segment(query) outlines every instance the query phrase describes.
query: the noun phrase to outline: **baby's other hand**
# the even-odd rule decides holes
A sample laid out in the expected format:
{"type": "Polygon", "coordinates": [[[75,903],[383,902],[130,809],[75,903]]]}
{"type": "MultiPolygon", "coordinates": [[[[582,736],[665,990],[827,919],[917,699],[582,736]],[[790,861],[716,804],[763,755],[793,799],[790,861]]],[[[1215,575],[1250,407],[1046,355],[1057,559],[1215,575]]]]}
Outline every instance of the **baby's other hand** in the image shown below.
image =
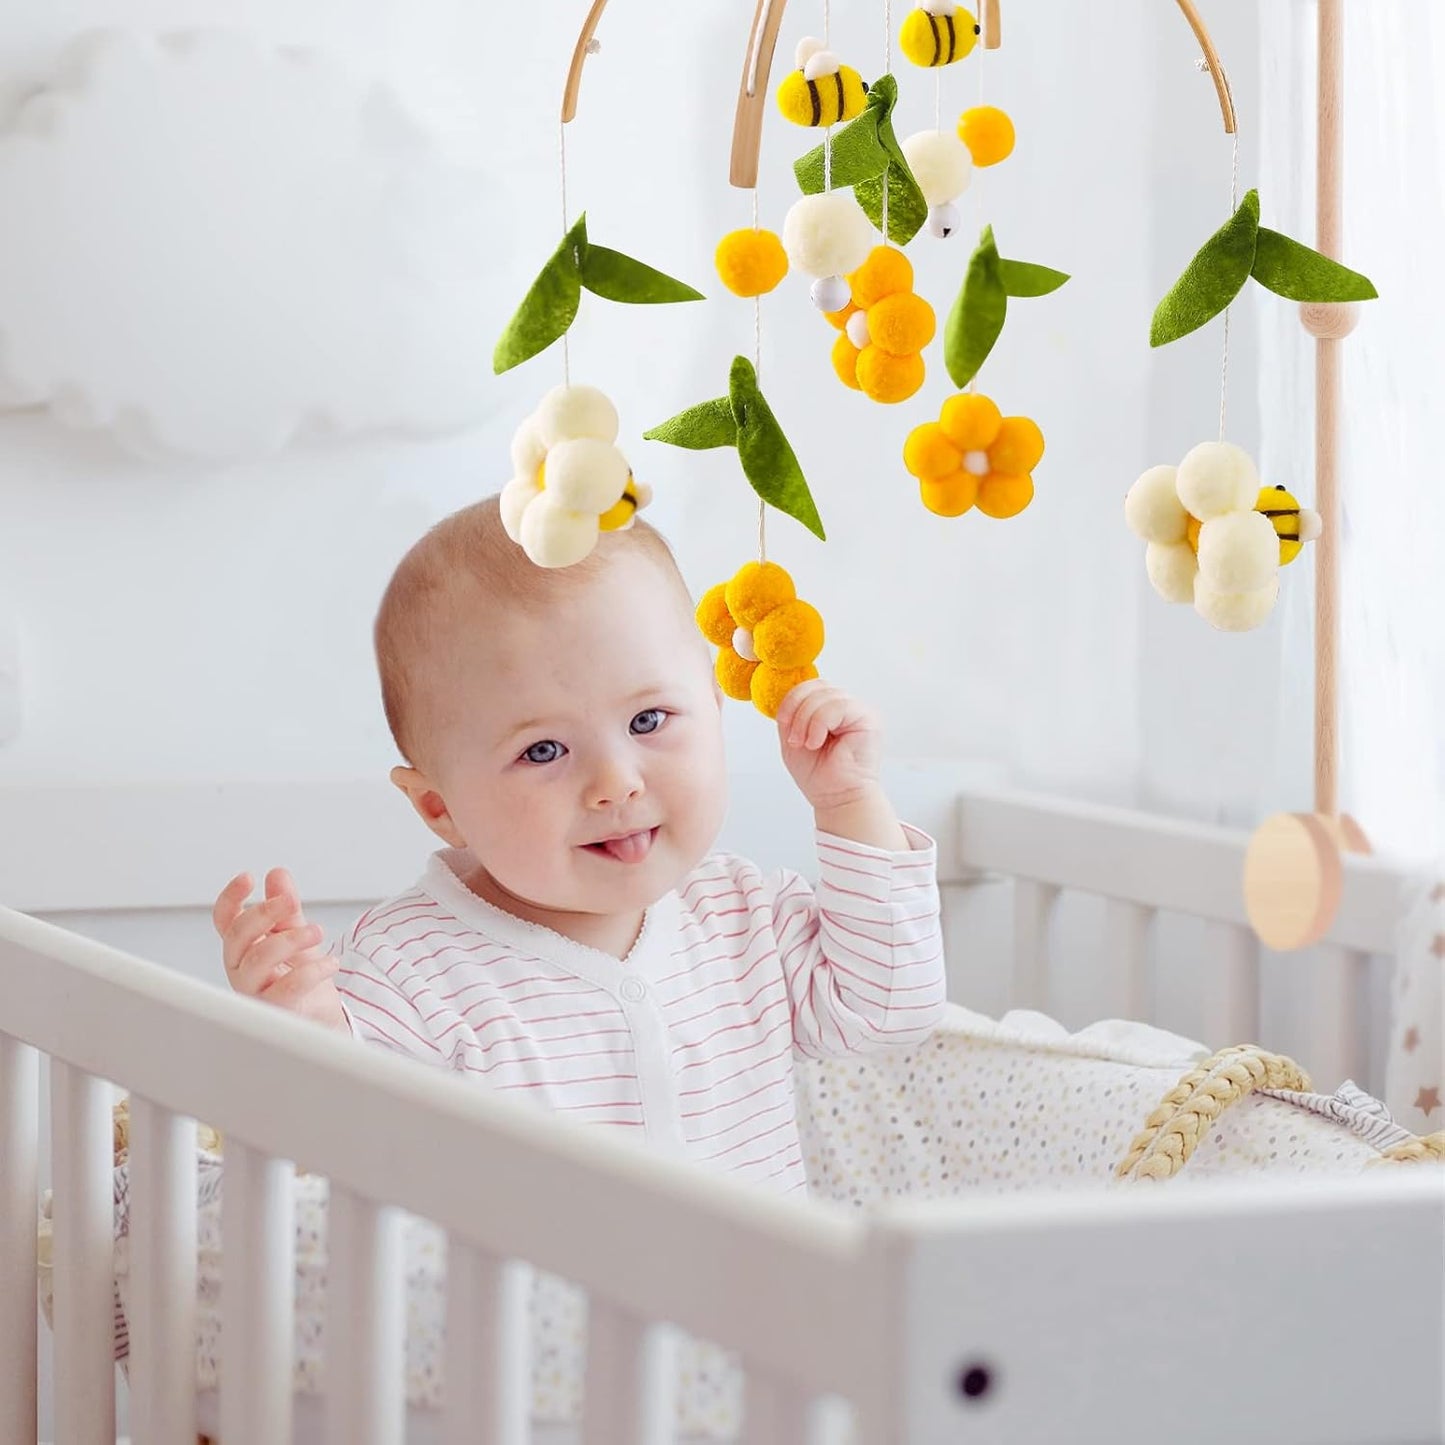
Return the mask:
{"type": "Polygon", "coordinates": [[[237,875],[217,897],[212,920],[223,944],[223,960],[228,981],[235,991],[259,998],[343,1032],[350,1032],[334,979],[340,961],[323,949],[321,928],[306,921],[294,882],[286,870],[277,868],[266,874],[263,901],[248,903],[254,882],[248,874],[237,875]]]}
{"type": "Polygon", "coordinates": [[[777,720],[784,764],[815,811],[826,811],[852,802],[878,785],[882,751],[881,724],[874,713],[848,694],[819,678],[793,687],[778,709],[777,720]]]}

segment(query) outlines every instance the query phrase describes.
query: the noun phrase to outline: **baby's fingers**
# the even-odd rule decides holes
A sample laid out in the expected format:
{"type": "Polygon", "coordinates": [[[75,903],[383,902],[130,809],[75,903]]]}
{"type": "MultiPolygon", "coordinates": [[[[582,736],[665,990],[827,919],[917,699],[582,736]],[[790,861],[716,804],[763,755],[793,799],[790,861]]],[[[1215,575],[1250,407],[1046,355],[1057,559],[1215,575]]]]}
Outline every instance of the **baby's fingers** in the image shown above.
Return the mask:
{"type": "Polygon", "coordinates": [[[271,932],[250,946],[240,957],[231,974],[232,985],[239,993],[260,995],[290,963],[320,942],[322,931],[317,925],[308,924],[296,929],[271,932]]]}
{"type": "Polygon", "coordinates": [[[297,1008],[313,990],[333,977],[339,968],[340,960],[335,955],[322,954],[296,966],[263,989],[259,995],[265,1002],[292,1009],[297,1008]]]}
{"type": "Polygon", "coordinates": [[[283,910],[277,922],[284,927],[295,927],[305,922],[298,891],[294,881],[288,870],[279,867],[269,870],[264,881],[264,889],[267,899],[284,900],[278,905],[283,910]]]}
{"type": "Polygon", "coordinates": [[[213,907],[213,924],[218,934],[223,936],[235,921],[252,890],[253,880],[249,874],[242,873],[231,880],[218,896],[213,907]]]}

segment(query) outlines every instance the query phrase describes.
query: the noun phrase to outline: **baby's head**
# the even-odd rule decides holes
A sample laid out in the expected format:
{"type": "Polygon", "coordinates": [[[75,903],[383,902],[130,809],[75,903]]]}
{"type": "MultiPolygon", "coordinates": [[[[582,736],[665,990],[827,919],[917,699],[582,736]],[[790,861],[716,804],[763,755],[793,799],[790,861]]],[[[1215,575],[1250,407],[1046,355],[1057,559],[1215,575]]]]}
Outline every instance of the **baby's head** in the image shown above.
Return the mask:
{"type": "Polygon", "coordinates": [[[406,764],[391,775],[435,833],[450,845],[470,848],[484,874],[509,898],[547,912],[619,915],[647,907],[674,887],[709,849],[721,824],[726,798],[719,697],[685,584],[662,536],[640,519],[628,531],[603,533],[593,554],[571,568],[538,568],[504,532],[495,497],[447,517],[411,548],[391,579],[376,619],[375,642],[386,716],[406,764]]]}

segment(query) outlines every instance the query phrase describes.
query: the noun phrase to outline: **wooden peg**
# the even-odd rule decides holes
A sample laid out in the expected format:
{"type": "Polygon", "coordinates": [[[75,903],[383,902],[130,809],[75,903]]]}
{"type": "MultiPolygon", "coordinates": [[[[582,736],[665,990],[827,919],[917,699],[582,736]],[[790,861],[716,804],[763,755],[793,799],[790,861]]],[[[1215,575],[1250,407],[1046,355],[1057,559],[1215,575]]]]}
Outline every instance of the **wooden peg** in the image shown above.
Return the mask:
{"type": "Polygon", "coordinates": [[[757,181],[763,122],[773,58],[787,0],[758,0],[745,57],[735,118],[730,161],[730,182],[735,188],[750,189],[756,186],[757,181]]]}
{"type": "Polygon", "coordinates": [[[985,49],[994,50],[1001,47],[1000,0],[984,0],[982,19],[983,43],[985,49]]]}
{"type": "Polygon", "coordinates": [[[568,124],[575,118],[583,68],[601,18],[609,0],[593,0],[574,49],[565,87],[561,113],[562,124],[568,124]]]}

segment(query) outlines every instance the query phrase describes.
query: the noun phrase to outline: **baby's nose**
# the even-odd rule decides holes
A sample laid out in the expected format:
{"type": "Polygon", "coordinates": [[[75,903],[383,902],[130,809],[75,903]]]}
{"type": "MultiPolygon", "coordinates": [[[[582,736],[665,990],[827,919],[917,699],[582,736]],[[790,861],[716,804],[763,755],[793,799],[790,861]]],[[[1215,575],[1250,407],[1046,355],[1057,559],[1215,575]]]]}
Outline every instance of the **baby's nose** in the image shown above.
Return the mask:
{"type": "Polygon", "coordinates": [[[640,769],[620,763],[614,763],[599,769],[593,780],[591,791],[592,807],[600,809],[631,801],[642,795],[645,789],[640,769]]]}

